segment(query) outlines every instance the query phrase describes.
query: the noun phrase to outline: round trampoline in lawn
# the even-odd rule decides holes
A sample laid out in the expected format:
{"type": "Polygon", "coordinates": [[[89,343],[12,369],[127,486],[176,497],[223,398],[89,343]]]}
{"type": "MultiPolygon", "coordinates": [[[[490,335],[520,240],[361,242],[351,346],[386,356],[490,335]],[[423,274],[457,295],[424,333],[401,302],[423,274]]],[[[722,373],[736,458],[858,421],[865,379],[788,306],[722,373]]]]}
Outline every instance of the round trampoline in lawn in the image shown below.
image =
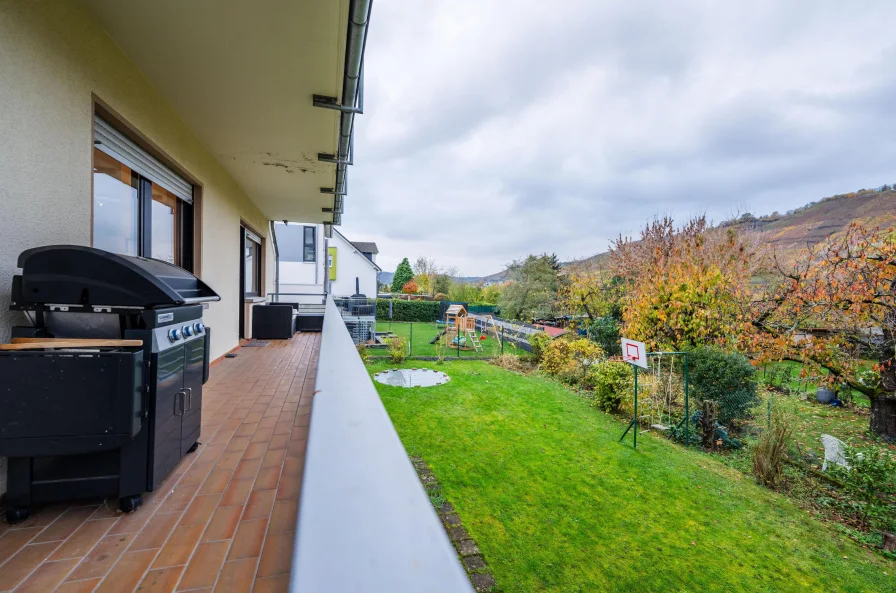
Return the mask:
{"type": "Polygon", "coordinates": [[[394,386],[409,388],[414,387],[428,387],[440,385],[449,381],[451,379],[445,373],[427,368],[413,368],[409,369],[391,369],[374,374],[374,380],[383,384],[394,386]]]}

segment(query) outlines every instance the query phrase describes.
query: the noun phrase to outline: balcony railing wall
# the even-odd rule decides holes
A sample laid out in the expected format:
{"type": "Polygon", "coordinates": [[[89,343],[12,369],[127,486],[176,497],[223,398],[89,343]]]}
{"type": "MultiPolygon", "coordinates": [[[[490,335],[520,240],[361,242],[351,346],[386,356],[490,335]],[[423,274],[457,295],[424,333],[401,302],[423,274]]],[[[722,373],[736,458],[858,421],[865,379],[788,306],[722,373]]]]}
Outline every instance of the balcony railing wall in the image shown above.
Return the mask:
{"type": "Polygon", "coordinates": [[[327,299],[313,407],[306,456],[297,535],[290,588],[291,593],[420,593],[472,593],[471,585],[415,471],[364,366],[333,299],[327,299]]]}

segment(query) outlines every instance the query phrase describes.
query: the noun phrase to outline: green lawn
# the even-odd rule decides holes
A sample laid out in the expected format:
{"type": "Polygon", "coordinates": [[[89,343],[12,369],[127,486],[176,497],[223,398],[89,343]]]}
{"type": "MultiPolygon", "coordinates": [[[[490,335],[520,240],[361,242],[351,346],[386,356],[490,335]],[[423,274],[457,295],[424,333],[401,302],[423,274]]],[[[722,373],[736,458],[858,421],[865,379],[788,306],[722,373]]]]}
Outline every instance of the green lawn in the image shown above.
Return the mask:
{"type": "MultiPolygon", "coordinates": [[[[762,365],[757,370],[757,378],[763,381],[767,381],[776,386],[796,394],[804,393],[813,398],[823,378],[827,376],[828,372],[824,371],[817,375],[807,368],[807,377],[803,378],[800,374],[805,365],[791,361],[783,361],[762,365]]],[[[870,408],[870,403],[868,397],[853,389],[852,396],[856,405],[863,408],[870,408]]],[[[864,359],[859,367],[863,369],[869,369],[874,365],[874,361],[864,359]]]]}
{"type": "MultiPolygon", "coordinates": [[[[783,497],[755,485],[749,477],[709,457],[646,434],[639,441],[638,451],[616,442],[624,427],[619,420],[595,410],[581,397],[550,380],[508,372],[483,362],[456,361],[437,366],[452,377],[447,385],[429,388],[405,389],[375,384],[409,454],[422,456],[435,473],[445,498],[456,507],[465,527],[476,540],[503,592],[767,592],[896,592],[896,563],[883,560],[818,522],[783,497]]],[[[387,367],[373,364],[371,373],[387,367]]]]}
{"type": "MultiPolygon", "coordinates": [[[[445,324],[429,323],[414,323],[382,321],[377,321],[377,332],[391,332],[397,336],[405,338],[409,342],[411,356],[434,357],[438,355],[436,344],[430,344],[430,341],[445,329],[445,324]]],[[[454,357],[488,357],[500,354],[501,343],[491,335],[487,335],[485,340],[480,341],[483,350],[459,350],[455,347],[444,347],[443,355],[447,358],[454,357]]],[[[371,354],[376,355],[381,353],[374,350],[371,354]]]]}
{"type": "MultiPolygon", "coordinates": [[[[820,441],[820,434],[829,434],[845,442],[859,446],[867,446],[873,443],[868,434],[870,418],[866,409],[861,413],[845,408],[837,408],[816,403],[813,395],[805,400],[797,395],[783,395],[775,392],[765,395],[772,399],[772,404],[788,414],[792,421],[795,441],[799,446],[802,453],[810,452],[817,456],[819,470],[824,456],[824,449],[820,441]]],[[[896,444],[887,444],[879,440],[873,442],[874,446],[888,448],[896,454],[896,444]]]]}

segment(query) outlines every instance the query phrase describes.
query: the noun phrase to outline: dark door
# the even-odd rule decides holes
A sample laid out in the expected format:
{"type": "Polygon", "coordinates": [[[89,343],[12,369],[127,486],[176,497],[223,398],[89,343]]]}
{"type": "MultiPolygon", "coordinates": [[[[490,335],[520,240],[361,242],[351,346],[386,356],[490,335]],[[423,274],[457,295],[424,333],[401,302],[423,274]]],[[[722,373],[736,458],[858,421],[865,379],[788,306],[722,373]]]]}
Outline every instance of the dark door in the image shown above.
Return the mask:
{"type": "Polygon", "coordinates": [[[154,453],[151,484],[156,488],[177,464],[181,458],[182,428],[182,420],[184,401],[183,387],[184,379],[185,347],[181,345],[164,351],[158,354],[158,381],[156,391],[156,405],[154,423],[154,453]]]}
{"type": "Polygon", "coordinates": [[[238,308],[239,338],[244,340],[247,336],[245,334],[245,300],[246,296],[245,285],[245,253],[246,245],[245,228],[241,226],[239,240],[240,249],[239,270],[239,285],[238,308]]]}
{"type": "Polygon", "coordinates": [[[184,409],[182,421],[181,455],[185,455],[188,451],[199,439],[201,422],[202,388],[204,369],[205,336],[188,342],[184,345],[185,357],[185,363],[183,383],[183,390],[185,394],[184,409]]]}

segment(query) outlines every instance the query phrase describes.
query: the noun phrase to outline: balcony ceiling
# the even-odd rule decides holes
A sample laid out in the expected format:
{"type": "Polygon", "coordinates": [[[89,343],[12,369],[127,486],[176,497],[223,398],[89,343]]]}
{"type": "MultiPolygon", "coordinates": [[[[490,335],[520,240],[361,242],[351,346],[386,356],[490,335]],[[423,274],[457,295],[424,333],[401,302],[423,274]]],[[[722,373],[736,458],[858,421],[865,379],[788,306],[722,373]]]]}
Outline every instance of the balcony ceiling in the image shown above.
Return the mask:
{"type": "Polygon", "coordinates": [[[331,214],[323,214],[320,208],[332,206],[332,196],[319,193],[321,187],[333,187],[336,165],[317,162],[318,152],[336,153],[339,119],[336,111],[312,107],[312,94],[341,97],[349,0],[154,0],[150,2],[123,2],[119,0],[83,0],[118,45],[130,57],[269,219],[312,222],[331,221],[331,214]]]}

